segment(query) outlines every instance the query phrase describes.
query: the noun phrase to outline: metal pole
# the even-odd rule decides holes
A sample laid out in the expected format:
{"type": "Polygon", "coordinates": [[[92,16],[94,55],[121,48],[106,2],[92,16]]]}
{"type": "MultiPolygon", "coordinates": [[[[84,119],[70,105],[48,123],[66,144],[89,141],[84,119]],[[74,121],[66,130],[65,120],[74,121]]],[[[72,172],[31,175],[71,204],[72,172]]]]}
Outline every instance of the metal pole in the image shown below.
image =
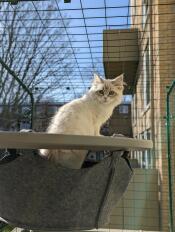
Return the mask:
{"type": "Polygon", "coordinates": [[[167,147],[167,151],[168,167],[168,171],[169,187],[168,185],[169,193],[169,218],[170,228],[170,232],[174,232],[173,227],[174,229],[173,212],[173,201],[172,184],[172,172],[171,155],[171,140],[170,123],[170,119],[171,121],[170,114],[170,95],[173,90],[175,87],[175,80],[169,88],[168,86],[168,89],[166,99],[166,127],[167,147]]]}
{"type": "Polygon", "coordinates": [[[3,61],[1,57],[0,58],[0,63],[8,72],[9,73],[10,73],[17,82],[21,85],[25,92],[26,91],[30,97],[31,103],[31,114],[30,125],[30,129],[33,129],[33,125],[34,111],[34,98],[33,94],[25,84],[20,80],[15,72],[9,68],[9,66],[3,61]]]}
{"type": "MultiPolygon", "coordinates": [[[[150,49],[150,63],[151,68],[149,68],[149,77],[147,78],[150,78],[150,92],[151,96],[150,96],[152,100],[150,100],[151,106],[151,137],[153,141],[153,147],[152,152],[153,162],[155,162],[154,159],[156,154],[155,143],[155,104],[154,100],[155,98],[154,87],[155,83],[154,66],[154,58],[153,60],[154,54],[153,55],[154,50],[153,45],[154,44],[153,39],[153,24],[154,26],[153,17],[153,10],[152,1],[149,1],[150,7],[150,41],[150,45],[149,43],[150,49]]],[[[154,163],[153,164],[154,166],[154,163]]]]}

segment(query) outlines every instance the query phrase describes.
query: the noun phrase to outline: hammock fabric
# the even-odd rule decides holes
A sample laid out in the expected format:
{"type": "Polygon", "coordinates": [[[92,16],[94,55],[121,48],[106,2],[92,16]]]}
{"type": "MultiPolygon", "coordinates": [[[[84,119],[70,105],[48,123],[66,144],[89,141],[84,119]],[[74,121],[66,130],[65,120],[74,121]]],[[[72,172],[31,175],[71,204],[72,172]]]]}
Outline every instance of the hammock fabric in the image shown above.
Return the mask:
{"type": "Polygon", "coordinates": [[[110,212],[113,207],[119,200],[125,191],[132,176],[132,170],[127,160],[122,156],[124,152],[120,151],[118,152],[113,152],[112,155],[91,167],[77,170],[64,168],[58,165],[44,159],[37,155],[23,155],[10,162],[4,163],[0,166],[0,217],[9,223],[17,227],[33,230],[53,230],[57,231],[72,230],[84,230],[96,228],[102,228],[109,223],[110,212]]]}

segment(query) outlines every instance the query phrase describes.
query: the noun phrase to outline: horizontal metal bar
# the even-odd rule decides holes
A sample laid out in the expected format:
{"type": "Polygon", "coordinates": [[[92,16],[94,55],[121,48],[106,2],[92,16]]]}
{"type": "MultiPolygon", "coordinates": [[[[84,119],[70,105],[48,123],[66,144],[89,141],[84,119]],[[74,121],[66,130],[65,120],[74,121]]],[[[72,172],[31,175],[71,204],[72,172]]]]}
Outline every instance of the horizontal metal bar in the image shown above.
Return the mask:
{"type": "Polygon", "coordinates": [[[38,149],[42,148],[55,149],[61,148],[68,149],[91,150],[141,150],[153,148],[153,144],[151,140],[140,140],[131,138],[121,137],[116,137],[94,136],[70,135],[41,133],[11,132],[0,132],[0,148],[9,148],[38,149]]]}
{"type": "MultiPolygon", "coordinates": [[[[136,5],[138,6],[132,5],[127,6],[129,5],[114,6],[110,6],[104,7],[106,6],[98,7],[83,7],[83,11],[84,10],[88,10],[86,11],[93,10],[104,10],[106,8],[107,10],[114,9],[124,9],[129,7],[130,8],[136,8],[134,7],[138,8],[142,7],[142,3],[141,5],[136,5]]],[[[175,4],[174,2],[167,3],[166,1],[166,3],[150,4],[148,6],[156,7],[157,6],[170,6],[175,4]]],[[[59,9],[59,11],[78,11],[82,10],[82,8],[78,7],[76,8],[65,8],[59,9]]],[[[54,9],[38,9],[39,13],[41,11],[47,12],[48,11],[53,11],[51,12],[58,11],[58,9],[52,8],[54,9]]],[[[27,12],[29,11],[24,9],[22,10],[16,10],[16,12],[27,12]]],[[[5,10],[7,11],[2,11],[5,12],[13,12],[13,10],[5,10]]],[[[1,2],[9,2],[9,0],[1,0],[1,2]]],[[[30,12],[34,12],[36,11],[31,9],[30,12]]],[[[22,1],[30,1],[32,0],[20,0],[22,1]]],[[[35,2],[40,1],[42,1],[40,0],[34,0],[35,2]]],[[[43,1],[47,1],[49,0],[41,0],[43,1]]],[[[19,1],[21,1],[19,0],[17,0],[19,1]]]]}

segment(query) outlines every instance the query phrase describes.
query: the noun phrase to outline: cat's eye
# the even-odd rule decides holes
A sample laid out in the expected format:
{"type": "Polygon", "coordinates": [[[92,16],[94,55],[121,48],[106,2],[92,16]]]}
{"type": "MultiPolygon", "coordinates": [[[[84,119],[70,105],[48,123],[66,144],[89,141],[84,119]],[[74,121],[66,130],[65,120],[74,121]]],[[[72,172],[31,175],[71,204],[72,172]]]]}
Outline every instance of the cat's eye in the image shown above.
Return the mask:
{"type": "Polygon", "coordinates": [[[118,86],[117,88],[118,90],[122,90],[123,88],[123,86],[118,86]]]}
{"type": "Polygon", "coordinates": [[[109,94],[110,96],[114,96],[115,94],[115,92],[114,91],[110,91],[109,94]]]}
{"type": "Polygon", "coordinates": [[[98,93],[100,95],[104,95],[104,91],[103,90],[99,90],[98,93]]]}

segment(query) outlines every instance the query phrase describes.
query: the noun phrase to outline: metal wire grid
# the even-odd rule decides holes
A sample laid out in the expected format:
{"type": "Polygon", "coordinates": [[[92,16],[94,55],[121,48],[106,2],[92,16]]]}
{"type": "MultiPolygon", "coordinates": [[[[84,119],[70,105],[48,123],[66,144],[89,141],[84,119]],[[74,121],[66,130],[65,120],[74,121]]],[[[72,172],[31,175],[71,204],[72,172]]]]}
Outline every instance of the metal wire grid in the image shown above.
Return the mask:
{"type": "MultiPolygon", "coordinates": [[[[115,4],[111,1],[96,2],[84,1],[73,2],[70,4],[65,4],[61,1],[56,0],[48,2],[36,1],[21,3],[20,2],[16,5],[4,6],[5,3],[1,3],[1,9],[0,14],[8,14],[6,18],[1,17],[1,21],[0,30],[4,27],[4,23],[12,23],[12,16],[15,11],[17,15],[15,19],[17,23],[14,29],[21,28],[16,34],[17,40],[16,48],[23,49],[23,45],[28,42],[31,44],[28,47],[28,56],[30,53],[30,49],[35,41],[35,37],[38,35],[36,21],[45,31],[49,31],[38,48],[37,58],[34,58],[36,63],[43,59],[43,49],[49,49],[50,56],[53,55],[49,60],[46,57],[45,62],[50,76],[37,86],[37,88],[43,89],[52,82],[54,83],[56,78],[58,80],[47,93],[46,96],[52,96],[56,101],[63,102],[67,102],[74,98],[82,95],[90,86],[94,71],[104,76],[102,56],[103,52],[103,30],[109,28],[118,28],[129,27],[129,1],[123,1],[122,6],[119,0],[115,4]],[[52,63],[56,61],[60,61],[60,65],[62,63],[70,64],[68,70],[57,70],[55,66],[52,63]],[[60,59],[60,54],[69,52],[69,56],[64,55],[65,60],[60,59]],[[59,50],[57,56],[52,50],[59,50]],[[45,15],[49,12],[52,16],[48,17],[45,15]],[[45,23],[49,21],[49,27],[45,23]],[[65,44],[66,50],[63,50],[65,44]]],[[[39,76],[46,75],[42,71],[39,76]]],[[[3,36],[1,32],[0,36],[3,36]]]]}
{"type": "MultiPolygon", "coordinates": [[[[144,25],[141,23],[136,23],[131,20],[131,12],[136,8],[142,5],[131,5],[129,0],[119,1],[106,0],[100,1],[88,1],[84,0],[74,1],[70,4],[65,4],[61,1],[54,0],[52,1],[26,1],[25,6],[27,5],[29,9],[24,8],[16,9],[19,6],[10,5],[8,9],[1,8],[0,14],[8,13],[8,17],[4,20],[1,16],[0,35],[5,36],[6,32],[1,32],[5,22],[12,22],[11,16],[15,9],[17,14],[16,22],[20,22],[17,26],[23,28],[16,34],[18,43],[16,45],[19,49],[23,49],[22,43],[29,43],[28,48],[31,46],[39,32],[32,31],[31,33],[30,29],[35,29],[37,23],[45,30],[45,34],[44,40],[37,50],[39,55],[35,58],[35,62],[39,62],[45,54],[45,49],[49,51],[49,57],[45,61],[46,69],[39,74],[45,76],[45,72],[51,75],[46,75],[45,80],[38,84],[38,88],[44,88],[53,81],[55,85],[44,95],[46,99],[50,97],[55,100],[61,102],[66,102],[84,93],[89,87],[94,71],[104,76],[103,59],[103,39],[102,35],[104,29],[118,29],[129,28],[133,26],[140,28],[139,39],[139,46],[141,45],[146,36],[144,25]],[[63,69],[56,69],[57,63],[54,63],[55,60],[64,66],[64,62],[71,65],[63,69]],[[26,14],[24,18],[19,15],[22,13],[26,14]],[[50,13],[49,18],[46,17],[45,13],[50,13]],[[49,27],[45,22],[50,21],[49,27]],[[58,56],[54,53],[58,50],[58,56]],[[62,60],[60,54],[63,54],[62,60]],[[67,50],[69,52],[67,57],[67,50]]],[[[169,62],[175,51],[168,50],[168,44],[173,42],[166,39],[172,40],[175,36],[173,34],[159,33],[154,35],[154,39],[159,41],[159,47],[157,50],[155,42],[150,41],[151,51],[153,53],[153,62],[149,66],[154,68],[156,79],[158,76],[158,71],[171,73],[169,65],[160,67],[155,65],[157,59],[169,62]],[[165,55],[159,56],[158,52],[164,52],[165,55]]],[[[169,21],[168,16],[175,13],[166,11],[162,12],[154,12],[152,17],[160,16],[164,16],[168,19],[160,22],[153,23],[154,33],[159,32],[159,28],[156,28],[157,25],[165,27],[163,32],[172,32],[174,21],[172,20],[169,21]]],[[[156,149],[157,157],[153,157],[160,172],[162,171],[159,162],[166,163],[165,155],[165,151],[162,152],[160,147],[156,149]]],[[[143,107],[137,104],[141,101],[141,97],[137,99],[135,108],[136,114],[133,113],[133,122],[136,123],[145,115],[140,113],[143,107]]],[[[169,6],[173,8],[175,4],[172,2],[155,4],[150,1],[149,6],[169,6]]],[[[163,130],[163,115],[154,114],[154,120],[160,120],[162,124],[160,130],[163,130]]],[[[133,156],[143,163],[143,153],[137,151],[133,156]]],[[[155,85],[155,92],[152,100],[164,100],[164,95],[160,96],[160,99],[156,99],[156,94],[160,89],[155,85]]],[[[144,71],[144,66],[140,64],[138,73],[141,77],[144,71]]],[[[157,139],[157,146],[165,146],[165,140],[161,141],[157,139]]],[[[160,86],[166,85],[169,77],[161,80],[160,86]]],[[[143,12],[138,13],[137,10],[132,16],[143,17],[143,12]]],[[[144,55],[142,50],[139,58],[141,64],[144,55]]],[[[162,207],[161,211],[166,215],[168,209],[162,207]]],[[[148,219],[153,218],[154,221],[158,216],[154,216],[148,215],[148,219]]],[[[160,194],[167,197],[165,188],[160,194]]],[[[137,138],[145,138],[142,132],[137,138]]],[[[145,125],[141,125],[143,130],[147,129],[145,125]]],[[[158,109],[158,105],[154,105],[154,110],[158,109]]],[[[135,215],[138,206],[133,210],[135,215]]],[[[142,94],[141,88],[137,95],[142,94]]],[[[151,121],[152,114],[147,118],[151,121]]],[[[146,193],[148,198],[150,193],[147,191],[146,193]]],[[[151,209],[151,205],[147,205],[147,208],[151,209]]],[[[163,182],[162,187],[167,184],[163,182]]],[[[29,48],[28,54],[31,53],[29,48]]],[[[37,89],[35,94],[37,96],[37,89]]],[[[115,46],[121,46],[117,44],[115,46]]]]}
{"type": "MultiPolygon", "coordinates": [[[[86,1],[81,1],[73,2],[70,4],[65,4],[61,1],[55,0],[53,1],[27,1],[24,3],[19,2],[17,6],[6,3],[1,3],[1,9],[0,14],[2,15],[6,13],[9,16],[5,18],[1,17],[0,31],[2,31],[5,22],[6,23],[12,22],[12,15],[14,11],[18,14],[14,21],[18,22],[14,28],[23,28],[18,32],[16,33],[17,41],[16,49],[22,49],[28,41],[31,44],[35,42],[35,36],[37,36],[39,32],[30,31],[38,28],[34,22],[36,22],[45,30],[47,35],[37,49],[38,56],[34,58],[36,62],[40,62],[42,58],[46,64],[47,72],[51,75],[38,85],[36,89],[45,89],[47,85],[53,82],[52,88],[47,91],[46,97],[51,96],[57,101],[66,102],[83,94],[89,87],[94,71],[104,76],[103,63],[102,57],[103,53],[103,39],[102,37],[104,29],[116,29],[129,28],[132,26],[130,10],[136,6],[131,6],[129,0],[112,2],[114,1],[100,1],[96,2],[86,1]],[[64,71],[55,69],[57,64],[53,65],[54,61],[61,64],[65,63],[70,65],[68,69],[64,68],[64,71]],[[43,57],[43,49],[48,49],[51,57],[48,59],[43,57]],[[42,14],[48,12],[53,15],[49,18],[42,14]],[[60,59],[60,53],[64,54],[64,60],[60,59]],[[66,57],[67,50],[63,49],[69,49],[69,55],[66,57]],[[46,25],[46,21],[50,21],[49,27],[46,25]],[[57,55],[52,50],[59,50],[57,55]],[[20,4],[25,4],[25,7],[20,7],[20,4]],[[9,5],[8,8],[4,5],[9,5]],[[20,16],[24,13],[23,17],[20,16]]],[[[7,33],[3,31],[0,36],[3,36],[7,33]]],[[[30,53],[30,46],[28,46],[28,56],[30,53]]],[[[40,76],[45,75],[43,70],[40,74],[40,76]]],[[[135,16],[142,16],[142,14],[135,16]]],[[[165,12],[164,14],[170,14],[165,12]]]]}
{"type": "MultiPolygon", "coordinates": [[[[47,98],[49,94],[56,99],[56,101],[66,102],[83,94],[89,87],[94,71],[104,76],[102,56],[103,52],[103,42],[102,33],[104,29],[116,29],[129,28],[133,25],[130,20],[130,10],[135,6],[130,6],[130,0],[114,2],[115,4],[111,1],[99,1],[98,3],[94,3],[85,1],[73,2],[70,4],[64,4],[61,2],[55,0],[50,2],[36,1],[26,2],[29,8],[27,9],[12,5],[8,9],[1,7],[1,14],[8,13],[8,17],[5,19],[1,18],[1,24],[0,29],[2,29],[4,22],[12,21],[11,16],[15,10],[17,14],[17,18],[14,20],[20,23],[15,26],[27,30],[16,34],[18,43],[17,48],[22,49],[21,43],[26,43],[27,41],[31,43],[35,43],[34,37],[37,33],[27,33],[32,29],[38,28],[31,23],[37,21],[44,30],[51,30],[44,39],[43,44],[39,46],[38,51],[39,57],[35,58],[36,62],[40,62],[43,58],[42,51],[44,49],[50,49],[60,50],[57,56],[53,53],[54,57],[49,58],[51,62],[56,61],[64,62],[60,59],[60,53],[64,47],[62,47],[62,43],[66,43],[66,49],[69,49],[69,55],[63,61],[73,65],[71,71],[65,69],[64,70],[55,70],[55,66],[51,64],[45,58],[45,62],[49,71],[50,76],[37,87],[43,89],[57,78],[56,85],[53,85],[50,92],[47,92],[47,98]],[[51,12],[52,17],[48,18],[41,15],[44,12],[51,12]],[[54,30],[62,30],[62,36],[61,41],[59,32],[52,31],[54,30]],[[26,13],[28,16],[22,17],[18,16],[21,13],[26,13]],[[45,25],[45,21],[52,21],[49,26],[45,25]],[[53,36],[58,36],[58,38],[53,38],[53,36]]],[[[30,45],[28,48],[30,54],[30,45]]],[[[52,54],[50,50],[49,53],[52,54]]]]}

